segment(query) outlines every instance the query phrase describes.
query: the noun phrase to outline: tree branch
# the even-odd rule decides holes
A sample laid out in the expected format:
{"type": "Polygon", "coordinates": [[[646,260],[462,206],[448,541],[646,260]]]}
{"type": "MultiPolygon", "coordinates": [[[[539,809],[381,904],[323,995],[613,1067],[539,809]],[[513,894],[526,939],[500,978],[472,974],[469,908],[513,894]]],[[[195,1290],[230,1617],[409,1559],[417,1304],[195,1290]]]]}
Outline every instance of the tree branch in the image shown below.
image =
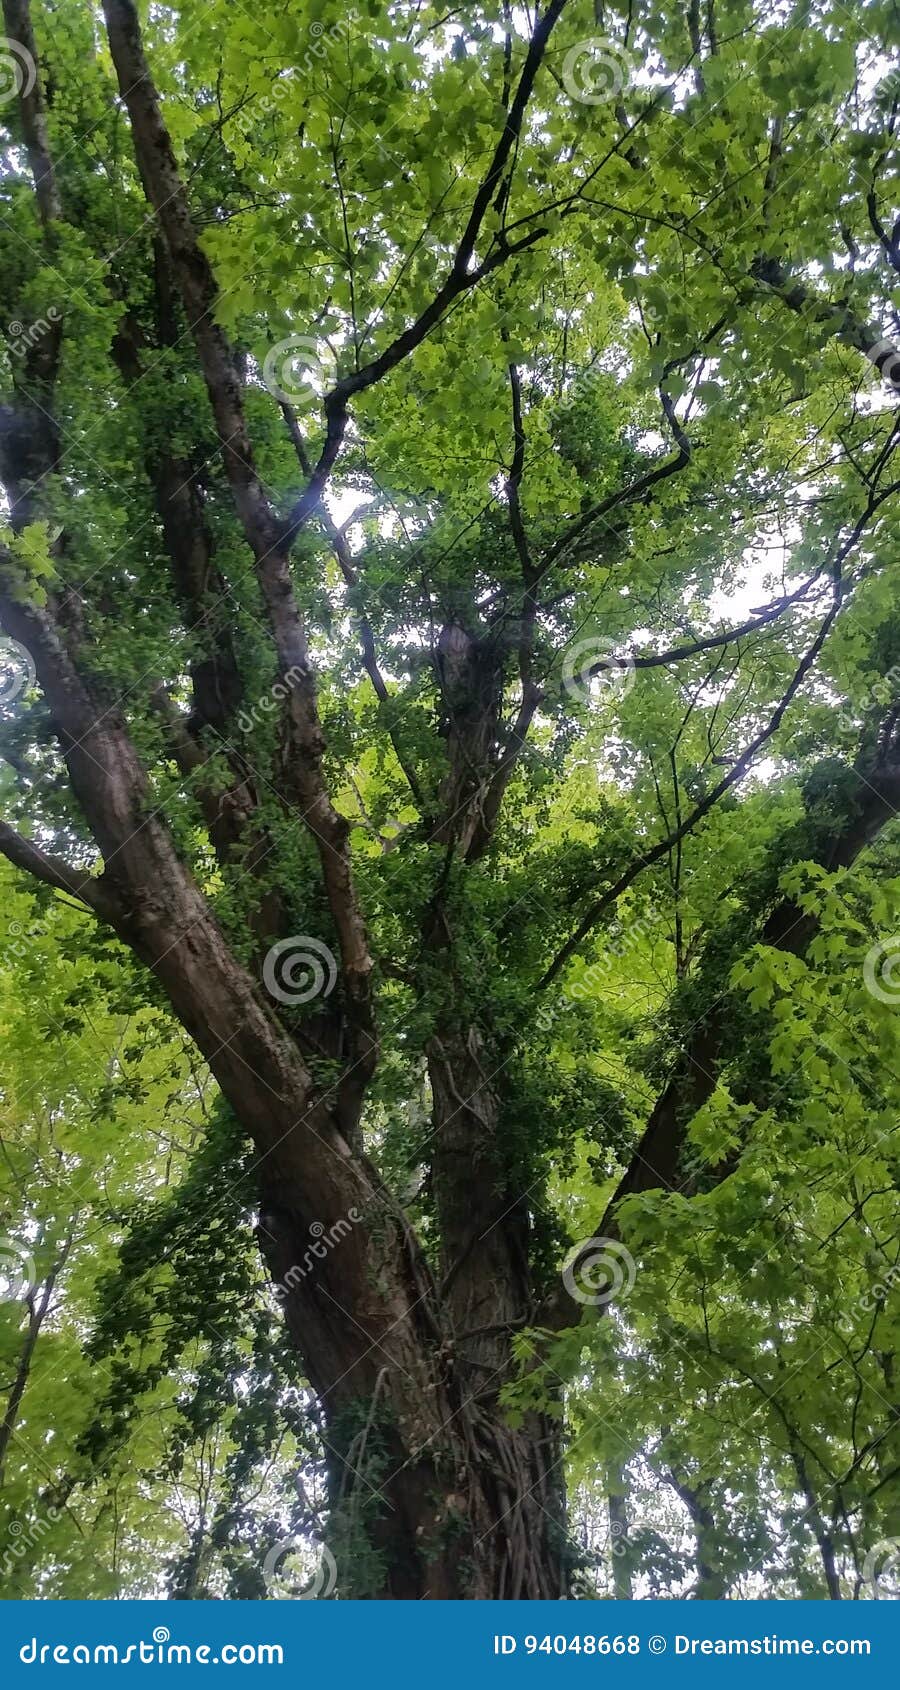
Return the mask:
{"type": "Polygon", "coordinates": [[[841,585],[841,571],[846,558],[858,543],[873,514],[898,488],[893,484],[880,491],[870,487],[866,506],[847,538],[839,547],[831,567],[834,584],[833,602],[812,644],[802,658],[784,694],[764,727],[723,777],[668,836],[634,859],[609,890],[589,908],[573,935],[561,948],[538,983],[540,989],[550,984],[575,952],[583,939],[641,873],[664,856],[697,825],[727,791],[744,777],[759,751],[772,737],[780,725],[785,713],[818,658],[846,596],[841,585]]]}
{"type": "MultiPolygon", "coordinates": [[[[352,1041],[351,1065],[360,1092],[375,1069],[377,1054],[371,987],[372,959],[352,877],[347,820],[334,809],[321,771],[324,747],[304,626],[292,585],[288,538],[259,481],[244,411],[241,387],[231,350],[214,316],[219,292],[212,268],[198,240],[171,142],[145,56],[133,0],[105,0],[104,7],[111,53],[131,123],[136,156],[147,196],[156,211],[195,344],[217,429],[223,461],[241,526],[252,551],[284,687],[285,783],[316,842],[323,879],[340,946],[343,980],[352,1041]]],[[[307,488],[308,514],[317,502],[340,444],[336,413],[330,413],[329,437],[313,478],[316,496],[307,488]]]]}
{"type": "MultiPolygon", "coordinates": [[[[524,745],[542,694],[532,675],[535,626],[538,606],[535,591],[536,576],[521,508],[520,495],[525,458],[526,440],[522,410],[520,377],[516,363],[508,364],[513,418],[513,454],[506,486],[510,526],[522,573],[523,595],[519,626],[518,658],[521,698],[517,714],[504,743],[496,771],[490,781],[481,803],[479,817],[466,854],[466,861],[474,861],[484,855],[491,843],[504,796],[524,745]]],[[[503,340],[509,339],[504,329],[503,340]]]]}
{"type": "MultiPolygon", "coordinates": [[[[652,1110],[643,1133],[591,1239],[581,1246],[586,1255],[600,1241],[618,1237],[618,1208],[624,1198],[650,1190],[684,1191],[681,1163],[690,1123],[714,1092],[729,1051],[729,1033],[736,1025],[727,988],[715,996],[707,1012],[694,1024],[687,1045],[652,1110]]],[[[828,829],[812,847],[805,840],[801,849],[831,872],[848,867],[900,813],[900,733],[895,733],[888,742],[883,740],[875,762],[859,773],[859,788],[838,833],[828,829]]],[[[815,916],[805,912],[790,898],[782,896],[768,909],[760,910],[755,942],[802,957],[819,927],[815,916]]],[[[580,1313],[563,1287],[556,1286],[535,1324],[553,1329],[577,1323],[580,1313]]],[[[725,1178],[733,1166],[729,1161],[713,1172],[716,1181],[725,1178]]],[[[744,953],[755,940],[744,932],[739,941],[739,952],[744,953]]]]}
{"type": "Polygon", "coordinates": [[[325,445],[309,485],[296,503],[284,531],[285,539],[292,539],[317,504],[340,447],[346,425],[349,403],[354,395],[371,387],[409,356],[441,320],[452,303],[516,254],[529,248],[546,233],[540,228],[509,244],[504,232],[495,237],[498,243],[479,265],[471,268],[482,224],[521,130],[527,105],[553,28],[567,0],[554,0],[535,27],[517,87],[488,170],[476,193],[473,206],[444,282],[420,316],[374,359],[338,382],[325,400],[327,427],[325,445]]]}
{"type": "Polygon", "coordinates": [[[45,228],[63,215],[51,157],[39,63],[31,19],[29,0],[3,0],[3,15],[8,38],[20,45],[37,70],[32,85],[28,76],[21,77],[18,103],[25,146],[41,219],[45,228]]]}
{"type": "MultiPolygon", "coordinates": [[[[323,502],[319,508],[318,519],[330,542],[346,585],[351,592],[358,594],[359,578],[344,531],[335,524],[323,502]]],[[[380,704],[388,704],[390,696],[378,663],[374,634],[370,621],[363,611],[354,606],[364,665],[380,704]]],[[[388,728],[388,734],[399,764],[421,813],[426,814],[426,803],[417,771],[402,745],[395,727],[391,724],[388,728]]],[[[280,404],[301,468],[308,477],[312,474],[311,464],[294,410],[289,403],[283,400],[280,404]]]]}
{"type": "Polygon", "coordinates": [[[645,497],[653,487],[684,468],[690,460],[690,452],[682,447],[677,454],[652,470],[647,472],[627,487],[619,489],[582,514],[558,540],[554,542],[545,554],[536,578],[536,582],[540,580],[558,559],[587,529],[619,507],[625,506],[645,497]]]}
{"type": "MultiPolygon", "coordinates": [[[[658,653],[646,653],[639,650],[629,654],[628,663],[635,669],[652,669],[669,665],[732,643],[769,625],[808,594],[819,578],[818,572],[793,592],[775,601],[763,611],[741,624],[717,634],[699,638],[693,642],[658,653]]],[[[602,660],[585,671],[586,675],[600,674],[605,667],[607,660],[602,660]]]]}
{"type": "Polygon", "coordinates": [[[900,347],[884,337],[877,328],[860,320],[849,306],[819,299],[815,293],[802,283],[791,279],[786,265],[777,260],[758,258],[751,267],[751,275],[754,281],[781,301],[795,314],[808,316],[825,328],[839,340],[859,352],[871,362],[887,385],[897,392],[900,366],[900,347]]]}
{"type": "Polygon", "coordinates": [[[841,595],[836,593],[833,605],[824,619],[816,638],[799,664],[789,685],[765,726],[736,761],[726,774],[667,837],[636,857],[608,891],[590,907],[570,939],[563,945],[539,981],[539,988],[547,986],[559,974],[586,936],[641,873],[663,857],[696,826],[726,792],[744,777],[758,753],[778,729],[785,713],[821,651],[841,604],[841,595]]]}
{"type": "Polygon", "coordinates": [[[13,865],[56,890],[65,892],[103,919],[109,920],[116,907],[107,889],[93,876],[75,868],[61,858],[46,852],[32,840],[25,837],[4,821],[0,820],[0,851],[13,865]]]}

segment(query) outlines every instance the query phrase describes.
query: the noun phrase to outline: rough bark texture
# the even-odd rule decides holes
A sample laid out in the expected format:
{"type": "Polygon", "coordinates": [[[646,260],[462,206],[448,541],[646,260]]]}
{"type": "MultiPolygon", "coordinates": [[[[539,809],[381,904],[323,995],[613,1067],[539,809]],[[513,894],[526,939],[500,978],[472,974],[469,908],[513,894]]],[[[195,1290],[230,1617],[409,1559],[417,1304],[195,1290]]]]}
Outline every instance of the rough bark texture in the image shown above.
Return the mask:
{"type": "MultiPolygon", "coordinates": [[[[131,120],[138,164],[166,246],[155,255],[159,340],[172,345],[178,309],[186,315],[206,383],[235,510],[253,555],[281,675],[293,671],[282,724],[284,797],[298,808],[315,841],[339,944],[344,1003],[351,1034],[341,1077],[329,1090],[313,1082],[303,1032],[288,1031],[250,971],[237,959],[150,800],[148,783],[122,711],[92,676],[75,604],[60,592],[41,605],[28,601],[12,554],[0,553],[0,611],[6,631],[30,650],[74,793],[103,863],[100,875],[79,873],[3,825],[4,854],[49,884],[80,897],[146,965],[203,1056],[255,1149],[260,1198],[259,1241],[307,1375],[321,1405],[335,1502],[360,1518],[382,1570],[361,1594],[400,1598],[558,1597],[566,1589],[556,1432],[541,1422],[511,1432],[497,1398],[509,1371],[511,1334],[530,1309],[526,1235],[520,1219],[497,1216],[502,1180],[496,1097],[486,1084],[476,1030],[452,1028],[434,1043],[436,1182],[446,1228],[444,1289],[437,1288],[407,1219],[360,1147],[354,1130],[377,1052],[370,996],[371,957],[350,870],[346,820],[334,809],[322,776],[323,743],[303,626],[289,572],[289,537],[256,476],[235,358],[215,320],[216,286],[197,237],[146,62],[134,7],[111,0],[105,7],[112,53],[131,120]],[[461,1180],[469,1190],[471,1144],[489,1121],[476,1218],[485,1235],[473,1237],[460,1208],[461,1180]],[[335,1232],[341,1249],[319,1251],[315,1275],[296,1272],[316,1239],[335,1232]],[[478,1324],[497,1329],[491,1336],[466,1336],[478,1324]],[[170,273],[181,304],[167,290],[170,273]]],[[[212,842],[223,861],[236,846],[253,848],[253,792],[238,758],[223,803],[203,783],[206,730],[224,732],[240,698],[239,674],[228,631],[208,618],[208,602],[222,587],[193,467],[186,458],[164,452],[145,463],[172,566],[173,593],[206,652],[192,665],[193,713],[181,718],[161,699],[181,766],[199,776],[198,792],[212,842]]],[[[0,464],[17,532],[41,514],[41,486],[60,460],[54,403],[60,340],[47,335],[26,368],[20,401],[2,421],[0,464]]],[[[47,241],[63,210],[54,184],[40,79],[20,113],[47,241]]],[[[497,725],[480,693],[454,699],[456,747],[476,735],[483,766],[497,725]]],[[[125,312],[113,350],[126,383],[140,373],[140,341],[125,312]]],[[[465,232],[470,248],[516,134],[508,121],[479,210],[465,232]]],[[[7,26],[32,42],[27,8],[7,2],[7,26]]],[[[465,832],[477,805],[477,783],[458,790],[465,832]]],[[[517,122],[540,59],[529,55],[517,122]]],[[[471,284],[462,258],[446,299],[471,284]]],[[[459,757],[452,753],[448,781],[458,781],[459,757]]],[[[455,816],[447,840],[458,845],[455,816]]]]}
{"type": "MultiPolygon", "coordinates": [[[[404,1213],[359,1143],[360,1112],[378,1058],[368,934],[352,876],[347,822],[334,805],[323,774],[324,743],[304,624],[291,577],[291,543],[315,510],[343,439],[349,401],[400,364],[465,291],[544,233],[537,229],[512,246],[495,234],[478,260],[486,216],[507,194],[519,132],[543,52],[564,0],[554,0],[537,23],[495,148],[446,276],[426,309],[379,357],[340,381],[326,401],[326,445],[287,521],[274,508],[257,474],[237,359],[216,319],[217,284],[201,244],[146,59],[132,0],[104,0],[110,46],[143,186],[158,223],[157,314],[160,344],[175,345],[187,325],[206,387],[234,513],[253,560],[283,691],[280,800],[311,833],[340,953],[341,1014],[322,1036],[289,1027],[229,943],[150,800],[150,787],[122,711],[95,682],[73,595],[60,591],[43,606],[29,601],[12,555],[0,549],[0,617],[7,632],[30,651],[75,796],[103,864],[100,875],[80,874],[0,823],[0,848],[17,866],[83,900],[144,963],[203,1056],[256,1152],[260,1248],[281,1296],[288,1328],[322,1410],[336,1512],[361,1520],[381,1570],[361,1594],[399,1598],[558,1598],[569,1593],[558,1423],[535,1416],[511,1430],[499,1401],[511,1373],[513,1334],[529,1323],[573,1325],[580,1311],[567,1296],[540,1312],[529,1268],[530,1220],[505,1127],[493,1031],[468,1010],[453,939],[451,884],[491,848],[505,791],[540,697],[530,675],[539,583],[564,552],[619,507],[645,500],[691,457],[682,431],[677,455],[592,507],[534,561],[518,498],[526,445],[517,370],[510,366],[515,454],[505,487],[522,588],[518,651],[521,709],[506,729],[501,718],[507,648],[446,608],[434,652],[447,770],[429,833],[445,850],[446,871],[422,925],[422,951],[448,987],[425,1050],[434,1104],[428,1164],[440,1262],[434,1275],[404,1213]],[[316,1082],[311,1057],[324,1049],[342,1070],[331,1086],[316,1082]],[[335,1231],[341,1249],[316,1251],[316,1273],[296,1272],[316,1240],[335,1231]]],[[[170,561],[172,590],[185,622],[200,633],[190,717],[167,713],[175,758],[191,774],[219,861],[264,852],[250,771],[231,745],[224,793],[204,780],[209,734],[227,735],[241,696],[239,662],[227,628],[210,613],[223,585],[191,456],[163,452],[145,463],[170,561]]],[[[58,466],[61,448],[53,405],[62,327],[39,338],[17,374],[16,403],[0,416],[0,470],[17,533],[41,514],[41,487],[58,466]]],[[[660,1099],[616,1195],[679,1182],[686,1123],[710,1094],[727,1052],[727,1011],[712,1009],[697,1030],[660,1099]]],[[[828,861],[849,863],[882,825],[900,796],[895,722],[867,772],[868,793],[828,861]]],[[[64,211],[54,177],[40,77],[21,103],[21,127],[46,244],[64,211]]],[[[739,777],[777,725],[838,613],[839,597],[767,729],[680,828],[679,839],[739,777]]],[[[671,839],[646,850],[589,915],[546,976],[551,979],[617,893],[667,852],[671,839]]],[[[803,948],[812,927],[783,903],[760,918],[765,942],[803,948]]],[[[136,377],[141,350],[125,311],[113,354],[126,381],[136,377]]],[[[4,0],[6,29],[37,57],[26,0],[4,0]]],[[[379,699],[387,698],[368,621],[358,618],[366,668],[379,699]]],[[[282,903],[262,908],[255,938],[280,931],[282,903]]],[[[357,587],[349,552],[325,521],[348,587],[357,587]]],[[[396,754],[421,810],[418,775],[399,740],[396,754]]]]}

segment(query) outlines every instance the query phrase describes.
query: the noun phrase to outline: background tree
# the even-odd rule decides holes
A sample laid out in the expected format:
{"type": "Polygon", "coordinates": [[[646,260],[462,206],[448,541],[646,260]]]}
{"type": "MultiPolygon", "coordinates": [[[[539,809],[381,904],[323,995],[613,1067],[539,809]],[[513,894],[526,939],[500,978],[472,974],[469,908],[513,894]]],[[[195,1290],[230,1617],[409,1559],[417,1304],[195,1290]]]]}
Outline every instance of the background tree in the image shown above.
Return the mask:
{"type": "Polygon", "coordinates": [[[59,1582],[73,1497],[99,1486],[101,1584],[140,1588],[142,1531],[168,1539],[170,1594],[260,1593],[259,1552],[279,1525],[327,1534],[343,1595],[550,1598],[582,1589],[607,1507],[618,1588],[858,1595],[897,1528],[893,904],[900,766],[897,423],[896,19],[887,4],[657,8],[437,9],[412,6],[154,9],[142,24],[130,0],[56,8],[3,0],[13,84],[3,176],[5,397],[0,413],[0,616],[8,639],[1,850],[40,904],[39,941],[10,956],[14,995],[52,961],[54,989],[11,1049],[10,1257],[35,1256],[24,1327],[11,1320],[8,1456],[57,1349],[105,1368],[52,1464],[53,1554],[41,1576],[59,1582]],[[28,1049],[56,998],[78,1053],[96,1011],[106,1078],[62,1094],[28,1049]],[[285,1477],[297,1461],[307,1477],[284,1513],[285,1477]],[[278,1296],[261,1291],[251,1228],[278,1296]]]}

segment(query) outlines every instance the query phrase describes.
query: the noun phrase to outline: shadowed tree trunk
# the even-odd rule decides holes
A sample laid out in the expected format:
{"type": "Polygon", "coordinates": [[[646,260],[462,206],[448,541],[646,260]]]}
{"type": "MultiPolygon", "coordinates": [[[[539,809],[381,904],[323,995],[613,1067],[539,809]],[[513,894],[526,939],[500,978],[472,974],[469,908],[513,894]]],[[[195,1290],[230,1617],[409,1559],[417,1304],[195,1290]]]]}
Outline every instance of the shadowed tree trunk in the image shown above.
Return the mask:
{"type": "MultiPolygon", "coordinates": [[[[435,1182],[443,1224],[447,1284],[439,1290],[409,1224],[354,1137],[359,1111],[376,1056],[367,938],[350,872],[346,823],[333,809],[322,776],[323,743],[305,637],[288,570],[290,544],[256,476],[233,356],[213,319],[216,286],[195,235],[130,3],[106,6],[111,49],[129,112],[144,185],[156,207],[176,285],[194,335],[239,519],[253,554],[282,675],[291,675],[283,716],[285,793],[298,805],[315,843],[340,946],[341,1005],[348,1034],[345,1077],[335,1089],[316,1086],[298,1043],[235,955],[149,801],[147,782],[121,712],[82,666],[82,646],[56,597],[39,607],[17,589],[15,561],[4,553],[3,625],[32,655],[74,790],[105,864],[99,878],[81,875],[5,828],[4,849],[20,866],[85,902],[148,967],[206,1060],[257,1153],[260,1200],[258,1236],[272,1278],[282,1288],[285,1319],[322,1408],[335,1497],[357,1484],[368,1537],[380,1556],[382,1578],[363,1594],[407,1598],[557,1597],[564,1592],[557,1440],[542,1423],[512,1433],[498,1407],[498,1390],[510,1367],[510,1334],[530,1309],[526,1240],[519,1221],[496,1225],[503,1191],[494,1095],[486,1088],[474,1029],[433,1040],[435,1182]],[[461,1212],[462,1162],[486,1122],[477,1212],[467,1211],[490,1242],[473,1235],[461,1212]],[[296,1272],[315,1241],[336,1232],[341,1250],[322,1250],[314,1277],[296,1272]],[[352,1462],[364,1421],[367,1447],[358,1474],[352,1462]],[[459,1324],[493,1329],[491,1336],[456,1337],[459,1324]]],[[[16,533],[41,513],[38,488],[59,459],[53,400],[58,345],[44,342],[26,374],[40,383],[40,403],[25,395],[3,431],[3,467],[16,533]]],[[[187,460],[164,456],[149,465],[180,602],[201,625],[214,572],[209,535],[187,460]]],[[[210,628],[209,657],[192,671],[196,714],[182,732],[225,726],[240,696],[227,634],[210,628]]],[[[39,79],[20,113],[48,243],[60,218],[39,79]]],[[[252,820],[244,798],[209,818],[212,841],[226,854],[252,820]]],[[[6,27],[37,54],[26,6],[6,0],[6,27]]],[[[478,700],[457,704],[484,739],[483,761],[496,725],[478,700]]],[[[518,123],[552,20],[542,25],[523,80],[518,123]]],[[[117,357],[127,379],[137,379],[137,351],[122,330],[117,357]]],[[[515,138],[510,128],[497,147],[501,166],[515,138]]],[[[470,284],[462,268],[447,296],[470,284]]],[[[488,196],[466,238],[473,245],[488,196]]],[[[469,791],[454,795],[454,810],[472,801],[469,791]]]]}
{"type": "MultiPolygon", "coordinates": [[[[13,372],[13,401],[0,412],[0,467],[13,539],[0,546],[0,615],[6,633],[28,651],[72,798],[81,868],[0,822],[0,849],[17,867],[84,906],[135,957],[204,1059],[253,1150],[260,1250],[319,1409],[343,1594],[396,1599],[560,1599],[571,1592],[559,1417],[531,1411],[513,1425],[503,1391],[518,1375],[517,1336],[531,1327],[575,1326],[582,1309],[564,1291],[548,1298],[532,1220],[545,1176],[525,1171],[503,1077],[515,1055],[511,1011],[471,988],[459,887],[475,888],[467,915],[477,922],[509,786],[525,762],[544,683],[535,679],[539,615],[571,596],[556,570],[619,537],[629,513],[646,520],[657,497],[692,469],[694,446],[664,383],[678,369],[699,380],[728,316],[700,335],[698,348],[654,365],[668,445],[645,455],[619,441],[591,490],[579,483],[569,519],[544,532],[569,496],[565,457],[541,495],[549,513],[532,521],[522,489],[527,454],[525,401],[502,292],[496,298],[503,382],[509,381],[512,451],[508,471],[489,473],[505,501],[504,533],[492,560],[488,524],[478,538],[502,585],[496,596],[482,591],[480,555],[470,593],[439,582],[403,626],[428,626],[415,657],[436,697],[432,770],[418,768],[415,729],[398,734],[352,554],[324,499],[341,453],[359,475],[364,399],[458,309],[481,308],[490,278],[506,279],[561,224],[537,207],[507,222],[535,85],[565,0],[552,0],[506,60],[499,121],[463,211],[450,195],[431,282],[376,357],[354,333],[352,364],[324,396],[320,456],[309,455],[290,405],[281,406],[305,479],[285,516],[265,478],[278,454],[257,418],[249,355],[232,343],[210,252],[231,205],[216,203],[201,240],[191,162],[157,92],[133,0],[104,0],[103,11],[119,96],[105,95],[135,155],[128,208],[153,229],[149,268],[135,286],[146,322],[120,287],[109,353],[131,404],[148,374],[148,349],[171,371],[182,358],[205,411],[192,439],[174,382],[171,427],[142,434],[135,455],[148,492],[158,556],[167,557],[173,618],[194,636],[189,660],[152,685],[153,727],[165,740],[164,781],[148,763],[146,721],[128,692],[116,698],[88,604],[51,569],[38,591],[23,562],[32,525],[46,523],[51,567],[79,537],[57,521],[67,437],[60,377],[63,324],[37,338],[13,372]],[[333,545],[374,698],[419,819],[406,832],[427,862],[414,889],[410,962],[376,955],[373,907],[362,893],[325,737],[305,615],[315,593],[297,540],[318,524],[333,545]],[[366,1111],[380,1063],[378,989],[393,971],[420,1004],[428,999],[412,1051],[431,1081],[424,1220],[418,1230],[388,1182],[366,1111]],[[254,634],[274,666],[271,762],[255,769],[238,725],[245,699],[241,644],[230,622],[227,527],[254,592],[254,634]],[[263,962],[298,923],[313,934],[324,923],[335,949],[333,991],[304,1018],[265,988],[263,962]],[[196,802],[186,827],[165,821],[160,794],[175,766],[196,802]],[[252,908],[237,939],[230,924],[234,866],[250,877],[252,908]],[[279,825],[288,837],[285,879],[273,888],[265,876],[279,825]],[[351,1527],[365,1536],[365,1584],[355,1585],[351,1527]],[[194,825],[204,838],[193,857],[183,839],[194,825]],[[226,508],[212,521],[206,483],[226,508]],[[204,463],[211,425],[218,462],[204,463]],[[275,796],[263,820],[263,787],[275,796]]],[[[635,825],[632,846],[613,839],[616,874],[594,870],[590,905],[543,973],[528,976],[535,1001],[641,874],[663,861],[743,778],[810,674],[844,601],[840,566],[879,506],[881,465],[866,481],[865,512],[834,563],[822,624],[742,753],[659,838],[635,825]]],[[[617,1203],[632,1192],[690,1185],[682,1160],[688,1121],[710,1096],[731,1048],[728,1003],[719,997],[699,1014],[614,1195],[600,1231],[614,1235],[617,1203]]],[[[5,27],[37,69],[20,87],[18,119],[47,271],[80,218],[53,168],[44,71],[26,0],[4,0],[5,27]]],[[[866,790],[838,839],[817,855],[828,867],[850,864],[900,802],[896,720],[864,768],[866,790]]],[[[815,925],[778,894],[749,912],[747,938],[802,952],[815,925]]],[[[697,1530],[698,1595],[723,1595],[706,1495],[673,1480],[697,1530]]],[[[661,668],[759,632],[794,602],[789,595],[750,624],[638,660],[661,668]]],[[[795,313],[803,306],[780,261],[738,280],[795,313]]],[[[842,344],[860,347],[866,333],[844,313],[822,320],[842,344]]],[[[187,1595],[202,1585],[202,1528],[183,1578],[187,1595]]],[[[543,800],[538,786],[523,828],[540,833],[543,800]]],[[[302,217],[286,265],[306,266],[302,217]]],[[[613,147],[634,170],[639,139],[620,137],[613,147]]],[[[38,1331],[23,1354],[9,1437],[38,1331]]],[[[627,1527],[623,1499],[610,1494],[610,1525],[627,1527]]],[[[616,1594],[631,1594],[627,1572],[613,1560],[616,1594]]],[[[704,30],[691,14],[694,53],[703,52],[704,30]]],[[[426,569],[413,545],[406,559],[412,576],[426,569]]],[[[61,492],[81,491],[77,464],[61,492]]]]}

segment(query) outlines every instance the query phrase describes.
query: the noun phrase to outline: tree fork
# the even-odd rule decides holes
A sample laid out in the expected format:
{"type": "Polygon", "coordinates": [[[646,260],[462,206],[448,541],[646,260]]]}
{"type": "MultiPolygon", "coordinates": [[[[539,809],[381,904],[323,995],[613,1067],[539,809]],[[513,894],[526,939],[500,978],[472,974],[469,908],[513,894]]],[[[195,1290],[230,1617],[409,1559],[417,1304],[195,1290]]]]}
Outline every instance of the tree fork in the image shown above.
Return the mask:
{"type": "MultiPolygon", "coordinates": [[[[444,1345],[439,1299],[410,1226],[369,1162],[352,1151],[327,1096],[317,1096],[300,1051],[233,953],[160,818],[149,810],[148,782],[121,713],[85,679],[59,625],[52,602],[44,608],[21,601],[12,579],[1,603],[5,626],[32,654],[77,797],[105,863],[100,880],[84,876],[86,898],[154,975],[182,1025],[197,1045],[257,1152],[263,1217],[262,1244],[271,1273],[287,1286],[284,1315],[329,1423],[338,1426],[351,1405],[381,1395],[389,1421],[390,1471],[381,1483],[385,1507],[372,1528],[386,1566],[381,1596],[422,1598],[550,1594],[554,1586],[543,1562],[534,1560],[524,1522],[543,1480],[530,1443],[478,1407],[474,1393],[455,1376],[452,1354],[444,1345]],[[352,1212],[360,1218],[309,1284],[289,1273],[307,1250],[312,1227],[332,1228],[352,1212]]],[[[19,864],[65,886],[78,876],[13,836],[1,842],[19,864]]],[[[55,464],[54,430],[47,424],[42,472],[55,464]]]]}

